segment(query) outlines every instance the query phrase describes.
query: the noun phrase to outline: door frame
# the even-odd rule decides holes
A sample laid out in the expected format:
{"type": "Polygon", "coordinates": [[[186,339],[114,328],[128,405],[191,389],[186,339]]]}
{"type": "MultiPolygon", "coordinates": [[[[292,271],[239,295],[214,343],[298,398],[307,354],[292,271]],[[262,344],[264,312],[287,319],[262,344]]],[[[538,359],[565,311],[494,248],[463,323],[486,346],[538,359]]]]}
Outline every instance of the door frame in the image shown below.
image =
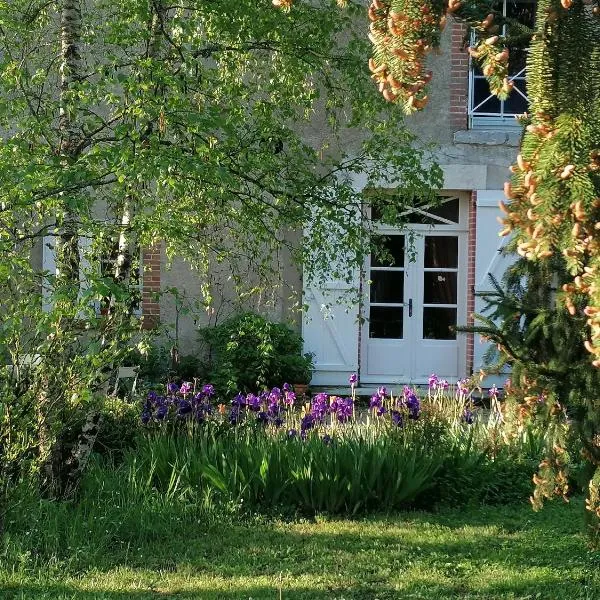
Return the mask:
{"type": "MultiPolygon", "coordinates": [[[[457,235],[458,239],[457,308],[457,325],[467,325],[469,292],[468,285],[469,212],[470,195],[463,193],[440,192],[440,196],[448,199],[459,198],[459,223],[440,223],[435,225],[409,224],[402,228],[394,227],[384,224],[373,223],[374,232],[384,234],[403,234],[408,240],[412,231],[416,235],[441,235],[448,234],[457,235]]],[[[366,255],[363,266],[361,286],[363,291],[360,304],[360,317],[361,315],[359,366],[361,382],[372,384],[427,384],[428,376],[412,377],[416,368],[411,367],[411,377],[369,375],[367,369],[369,334],[369,325],[366,312],[369,301],[369,290],[368,279],[370,271],[370,255],[366,255]]],[[[454,378],[448,378],[451,383],[467,375],[467,334],[458,331],[456,341],[458,348],[458,375],[454,378]]],[[[417,271],[424,261],[422,253],[412,265],[416,265],[417,271]]],[[[443,342],[447,340],[423,340],[430,343],[443,342]]],[[[421,280],[417,291],[423,284],[421,280]]]]}

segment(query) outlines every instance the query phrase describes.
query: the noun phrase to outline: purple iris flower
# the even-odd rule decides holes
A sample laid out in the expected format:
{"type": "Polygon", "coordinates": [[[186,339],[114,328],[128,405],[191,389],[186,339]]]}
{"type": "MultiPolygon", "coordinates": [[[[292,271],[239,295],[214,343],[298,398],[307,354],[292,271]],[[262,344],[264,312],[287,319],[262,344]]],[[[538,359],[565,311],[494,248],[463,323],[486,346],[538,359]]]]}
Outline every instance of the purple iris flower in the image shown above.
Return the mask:
{"type": "Polygon", "coordinates": [[[378,388],[376,393],[383,399],[387,396],[387,391],[386,387],[383,386],[378,388]]]}
{"type": "Polygon", "coordinates": [[[474,420],[474,414],[471,410],[467,409],[465,409],[461,419],[469,425],[473,424],[474,420]]]}
{"type": "Polygon", "coordinates": [[[439,380],[438,379],[437,375],[436,375],[432,373],[429,377],[428,383],[429,387],[429,389],[435,389],[437,386],[439,380]]]}
{"type": "Polygon", "coordinates": [[[387,413],[387,409],[384,407],[382,406],[377,409],[377,414],[378,416],[382,416],[387,413]]]}
{"type": "Polygon", "coordinates": [[[229,416],[229,421],[231,425],[237,425],[240,419],[240,410],[239,406],[235,405],[231,407],[231,408],[229,416]]]}
{"type": "Polygon", "coordinates": [[[338,401],[336,411],[337,417],[340,422],[345,422],[351,418],[353,413],[353,408],[354,404],[352,398],[341,399],[341,397],[338,401]]]}
{"type": "Polygon", "coordinates": [[[288,429],[286,434],[289,439],[295,438],[297,435],[297,430],[293,428],[289,428],[291,429],[288,429]]]}
{"type": "Polygon", "coordinates": [[[438,381],[438,388],[443,390],[447,390],[449,386],[449,382],[445,379],[442,379],[438,381]]]}
{"type": "Polygon", "coordinates": [[[156,392],[154,391],[150,391],[147,396],[147,400],[151,402],[155,402],[157,398],[158,397],[156,392]]]}
{"type": "Polygon", "coordinates": [[[168,406],[165,404],[160,404],[157,409],[155,416],[156,420],[161,421],[165,419],[168,413],[168,406]]]}
{"type": "Polygon", "coordinates": [[[494,399],[498,398],[499,392],[495,384],[489,389],[488,393],[489,397],[494,399]]]}
{"type": "Polygon", "coordinates": [[[313,399],[311,406],[311,412],[314,417],[315,418],[320,420],[323,419],[326,414],[328,409],[327,398],[327,393],[318,393],[313,399]]]}
{"type": "Polygon", "coordinates": [[[401,412],[396,410],[392,410],[391,413],[391,420],[393,425],[397,427],[402,427],[404,423],[404,419],[402,414],[401,412]]]}
{"type": "Polygon", "coordinates": [[[409,412],[409,418],[415,420],[419,418],[420,412],[420,402],[418,398],[414,395],[408,397],[405,402],[409,412]]]}
{"type": "Polygon", "coordinates": [[[352,386],[356,385],[358,381],[358,377],[356,373],[352,373],[349,378],[349,382],[351,386],[352,386]]]}
{"type": "Polygon", "coordinates": [[[280,405],[275,402],[271,402],[268,407],[268,411],[269,417],[274,418],[280,415],[282,408],[280,405]]]}
{"type": "Polygon", "coordinates": [[[214,395],[214,386],[211,384],[207,384],[203,386],[202,391],[206,396],[210,397],[214,395]]]}
{"type": "Polygon", "coordinates": [[[232,399],[231,404],[238,407],[245,405],[245,396],[240,392],[232,399]]]}
{"type": "Polygon", "coordinates": [[[315,424],[315,419],[313,415],[309,413],[302,418],[301,423],[301,431],[304,432],[313,428],[315,424]]]}
{"type": "Polygon", "coordinates": [[[186,416],[192,412],[192,406],[190,402],[184,399],[181,399],[178,403],[178,407],[177,412],[178,416],[182,417],[186,416]]]}
{"type": "Polygon", "coordinates": [[[295,392],[291,391],[286,391],[285,394],[284,400],[285,404],[289,405],[293,405],[296,399],[296,395],[295,392]]]}
{"type": "Polygon", "coordinates": [[[322,441],[324,444],[325,445],[331,445],[333,442],[333,438],[328,434],[327,434],[322,437],[322,441]]]}
{"type": "Polygon", "coordinates": [[[375,394],[371,396],[371,397],[369,405],[369,408],[372,409],[378,408],[379,410],[382,406],[382,397],[377,394],[375,394]]]}
{"type": "Polygon", "coordinates": [[[269,400],[272,402],[277,402],[281,399],[282,395],[281,389],[277,387],[273,387],[269,395],[269,400]]]}
{"type": "Polygon", "coordinates": [[[273,425],[278,428],[282,426],[284,422],[283,418],[282,418],[279,416],[273,420],[273,425]]]}
{"type": "Polygon", "coordinates": [[[267,413],[263,411],[262,411],[257,414],[257,422],[261,423],[262,424],[267,424],[269,420],[267,413]]]}
{"type": "Polygon", "coordinates": [[[284,383],[282,387],[283,391],[285,392],[289,392],[291,391],[291,387],[289,383],[284,383]]]}
{"type": "Polygon", "coordinates": [[[145,409],[144,409],[141,414],[141,421],[144,425],[148,424],[152,416],[151,412],[149,410],[145,409]]]}
{"type": "Polygon", "coordinates": [[[183,382],[179,390],[180,393],[184,395],[188,394],[192,389],[192,384],[189,382],[183,382]]]}
{"type": "Polygon", "coordinates": [[[260,398],[250,392],[245,399],[245,403],[249,409],[254,412],[257,412],[260,408],[261,403],[260,398]]]}
{"type": "Polygon", "coordinates": [[[168,392],[172,394],[176,394],[179,390],[179,388],[177,384],[172,382],[168,384],[167,387],[168,392]]]}
{"type": "Polygon", "coordinates": [[[467,383],[467,379],[459,379],[457,383],[457,389],[460,394],[464,395],[468,395],[469,391],[467,383]]]}

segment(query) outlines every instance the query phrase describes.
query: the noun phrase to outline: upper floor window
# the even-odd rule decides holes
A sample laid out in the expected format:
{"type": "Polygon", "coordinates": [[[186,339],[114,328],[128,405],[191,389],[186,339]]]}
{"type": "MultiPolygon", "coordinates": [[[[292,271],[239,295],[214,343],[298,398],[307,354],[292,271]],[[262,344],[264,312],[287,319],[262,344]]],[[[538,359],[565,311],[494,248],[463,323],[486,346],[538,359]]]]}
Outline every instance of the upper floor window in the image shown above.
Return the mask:
{"type": "MultiPolygon", "coordinates": [[[[469,123],[471,128],[501,128],[517,126],[515,115],[526,113],[528,106],[526,79],[526,63],[527,49],[520,46],[509,46],[509,80],[514,83],[513,89],[507,100],[500,100],[495,96],[491,94],[489,86],[481,70],[475,61],[471,61],[471,67],[469,71],[469,123]]],[[[533,26],[535,15],[536,5],[535,0],[501,0],[495,6],[495,10],[506,17],[511,17],[528,26],[533,26]]],[[[506,26],[504,26],[503,34],[506,34],[506,26]]]]}

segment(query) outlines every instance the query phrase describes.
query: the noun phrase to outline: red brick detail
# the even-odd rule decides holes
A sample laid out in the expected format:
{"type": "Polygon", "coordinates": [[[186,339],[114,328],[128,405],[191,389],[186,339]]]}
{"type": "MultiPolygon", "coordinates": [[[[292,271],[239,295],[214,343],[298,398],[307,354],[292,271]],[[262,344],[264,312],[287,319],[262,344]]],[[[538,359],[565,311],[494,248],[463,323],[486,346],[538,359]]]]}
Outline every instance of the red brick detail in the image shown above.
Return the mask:
{"type": "Polygon", "coordinates": [[[161,248],[159,243],[154,246],[143,250],[142,255],[142,303],[141,301],[143,326],[146,329],[150,329],[158,325],[160,318],[160,306],[157,295],[161,288],[161,248]]]}
{"type": "MultiPolygon", "coordinates": [[[[476,224],[477,202],[477,192],[473,191],[469,202],[468,225],[468,246],[467,269],[467,326],[473,326],[474,322],[475,300],[475,277],[476,243],[476,224]]],[[[467,373],[472,373],[474,358],[474,334],[467,334],[466,349],[466,359],[467,373]]]]}
{"type": "Polygon", "coordinates": [[[468,128],[468,91],[469,69],[469,56],[464,42],[467,29],[465,25],[452,19],[451,24],[450,77],[450,94],[449,117],[450,124],[456,130],[468,128]]]}

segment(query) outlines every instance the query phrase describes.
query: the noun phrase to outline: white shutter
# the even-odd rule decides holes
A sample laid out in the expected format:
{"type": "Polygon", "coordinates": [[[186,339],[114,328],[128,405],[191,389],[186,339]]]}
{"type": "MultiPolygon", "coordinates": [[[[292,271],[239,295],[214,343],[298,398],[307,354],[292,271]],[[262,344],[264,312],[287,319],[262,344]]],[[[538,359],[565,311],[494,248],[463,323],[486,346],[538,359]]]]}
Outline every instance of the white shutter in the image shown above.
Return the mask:
{"type": "MultiPolygon", "coordinates": [[[[497,281],[501,281],[506,270],[516,259],[511,255],[506,255],[501,252],[509,240],[509,236],[501,237],[499,233],[502,227],[498,220],[503,214],[498,205],[504,198],[503,190],[483,190],[477,192],[476,243],[475,278],[475,313],[481,314],[486,305],[485,301],[476,294],[482,292],[493,291],[489,275],[491,274],[497,281]]],[[[474,373],[477,374],[482,367],[485,371],[483,358],[490,344],[482,340],[480,336],[475,335],[474,346],[474,373]]],[[[484,387],[489,387],[494,384],[500,387],[504,384],[506,376],[498,375],[496,376],[488,376],[484,381],[484,387]]]]}
{"type": "MultiPolygon", "coordinates": [[[[357,301],[350,303],[350,296],[357,300],[360,281],[360,271],[358,267],[353,270],[346,279],[335,279],[332,273],[345,271],[335,266],[342,264],[338,256],[332,256],[330,261],[332,277],[326,279],[318,288],[315,284],[307,285],[305,276],[303,287],[303,299],[307,308],[303,316],[302,331],[305,352],[313,353],[315,370],[311,381],[312,385],[347,385],[350,374],[358,371],[359,337],[359,305],[357,301]]],[[[360,208],[356,207],[355,216],[358,224],[362,218],[360,208]]],[[[354,189],[363,189],[364,182],[354,181],[354,189]]],[[[310,236],[310,224],[303,233],[310,236]]],[[[332,235],[335,229],[333,224],[332,235]]]]}
{"type": "Polygon", "coordinates": [[[354,280],[350,284],[334,280],[328,280],[321,288],[305,287],[304,298],[308,308],[303,317],[303,335],[305,352],[314,352],[315,371],[311,383],[315,385],[347,385],[349,376],[358,369],[358,341],[359,337],[358,304],[348,305],[348,300],[345,296],[350,289],[359,287],[359,273],[357,268],[354,280]]]}

